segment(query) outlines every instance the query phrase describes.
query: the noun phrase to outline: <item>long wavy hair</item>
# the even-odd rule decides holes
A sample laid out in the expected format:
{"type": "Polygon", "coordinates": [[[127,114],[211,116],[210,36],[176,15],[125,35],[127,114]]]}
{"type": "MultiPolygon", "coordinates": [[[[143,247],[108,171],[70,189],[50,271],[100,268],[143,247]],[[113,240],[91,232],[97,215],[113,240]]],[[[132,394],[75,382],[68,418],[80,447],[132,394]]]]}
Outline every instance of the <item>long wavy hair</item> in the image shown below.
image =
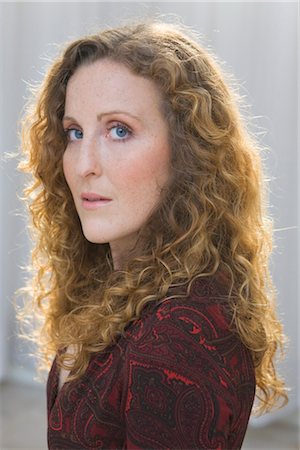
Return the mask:
{"type": "MultiPolygon", "coordinates": [[[[232,318],[232,328],[251,352],[256,374],[258,405],[259,412],[265,412],[287,398],[283,382],[276,373],[274,359],[278,347],[282,349],[284,338],[281,324],[275,313],[275,292],[268,265],[272,247],[272,221],[267,212],[268,190],[263,171],[261,149],[253,135],[249,131],[240,109],[240,99],[214,57],[201,47],[196,38],[177,26],[156,22],[125,25],[70,42],[52,65],[24,118],[22,129],[23,162],[19,166],[32,177],[24,192],[31,215],[35,246],[32,252],[31,282],[27,289],[31,299],[29,315],[43,316],[42,331],[35,335],[45,362],[57,353],[59,366],[67,367],[74,355],[64,350],[71,346],[76,347],[76,356],[72,363],[72,378],[81,377],[92,353],[102,351],[114,343],[130,322],[137,319],[145,305],[164,298],[172,286],[180,285],[187,293],[196,277],[211,277],[220,272],[227,283],[228,308],[232,318]],[[108,244],[92,244],[84,237],[72,197],[63,174],[62,158],[66,145],[66,137],[62,125],[67,83],[79,66],[90,64],[102,58],[109,58],[126,66],[134,73],[152,80],[160,88],[163,110],[170,129],[172,181],[162,196],[161,202],[140,231],[138,251],[132,253],[122,270],[114,271],[108,244]]],[[[23,310],[23,322],[29,316],[23,310]]]]}

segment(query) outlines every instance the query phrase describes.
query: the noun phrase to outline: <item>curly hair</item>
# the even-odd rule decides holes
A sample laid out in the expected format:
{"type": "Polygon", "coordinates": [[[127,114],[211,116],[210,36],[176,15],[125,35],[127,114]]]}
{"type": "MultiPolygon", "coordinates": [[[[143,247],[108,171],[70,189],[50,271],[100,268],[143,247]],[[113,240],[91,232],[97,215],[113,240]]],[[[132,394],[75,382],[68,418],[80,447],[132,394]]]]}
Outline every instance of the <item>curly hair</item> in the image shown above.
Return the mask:
{"type": "Polygon", "coordinates": [[[171,287],[180,285],[187,294],[196,277],[210,277],[220,272],[228,282],[226,288],[232,328],[251,352],[256,372],[258,411],[265,412],[287,399],[283,380],[276,373],[274,362],[278,347],[283,349],[284,335],[275,311],[275,291],[268,265],[272,247],[273,223],[267,212],[267,187],[262,165],[261,148],[247,127],[239,106],[240,98],[227,80],[216,59],[200,46],[195,38],[176,26],[157,22],[151,23],[143,22],[106,30],[69,43],[50,68],[37,95],[23,120],[22,135],[23,162],[19,166],[31,175],[31,181],[25,189],[34,232],[35,246],[32,252],[31,282],[27,289],[31,297],[30,316],[33,304],[37,315],[42,314],[42,332],[36,334],[44,362],[57,353],[60,366],[66,367],[73,356],[63,350],[75,345],[76,353],[72,368],[72,378],[80,377],[86,369],[91,353],[102,351],[115,342],[129,322],[136,320],[147,303],[165,298],[171,287]],[[113,271],[109,244],[93,244],[85,239],[69,188],[63,175],[62,158],[67,143],[62,124],[67,83],[79,66],[93,63],[102,58],[108,58],[126,66],[134,73],[152,80],[159,88],[163,101],[163,111],[170,129],[172,181],[164,193],[160,203],[139,233],[139,253],[132,253],[123,270],[113,271]]]}

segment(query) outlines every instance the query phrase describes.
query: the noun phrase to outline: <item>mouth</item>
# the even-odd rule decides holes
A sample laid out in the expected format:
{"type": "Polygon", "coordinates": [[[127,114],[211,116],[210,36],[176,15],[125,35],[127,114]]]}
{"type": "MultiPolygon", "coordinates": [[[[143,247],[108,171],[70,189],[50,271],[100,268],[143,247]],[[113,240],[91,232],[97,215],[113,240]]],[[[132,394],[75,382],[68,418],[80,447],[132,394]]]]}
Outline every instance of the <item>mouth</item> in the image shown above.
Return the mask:
{"type": "Polygon", "coordinates": [[[112,199],[104,196],[100,194],[90,193],[82,193],[80,197],[82,201],[82,204],[83,208],[88,209],[94,209],[100,206],[106,205],[112,201],[112,199]]]}
{"type": "Polygon", "coordinates": [[[87,201],[109,201],[112,199],[103,196],[101,195],[96,194],[92,193],[85,193],[81,194],[81,199],[87,201]]]}

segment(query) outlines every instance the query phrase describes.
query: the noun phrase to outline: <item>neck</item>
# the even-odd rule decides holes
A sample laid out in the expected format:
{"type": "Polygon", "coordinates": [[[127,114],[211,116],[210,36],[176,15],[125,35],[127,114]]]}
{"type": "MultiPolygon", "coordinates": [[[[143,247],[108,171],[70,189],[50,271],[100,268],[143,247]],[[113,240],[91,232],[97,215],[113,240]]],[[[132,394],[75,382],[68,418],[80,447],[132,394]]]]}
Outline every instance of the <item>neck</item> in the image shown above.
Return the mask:
{"type": "Polygon", "coordinates": [[[127,261],[130,254],[136,246],[137,236],[135,233],[134,235],[128,236],[124,239],[112,242],[109,243],[113,264],[114,270],[121,270],[124,266],[127,261]]]}

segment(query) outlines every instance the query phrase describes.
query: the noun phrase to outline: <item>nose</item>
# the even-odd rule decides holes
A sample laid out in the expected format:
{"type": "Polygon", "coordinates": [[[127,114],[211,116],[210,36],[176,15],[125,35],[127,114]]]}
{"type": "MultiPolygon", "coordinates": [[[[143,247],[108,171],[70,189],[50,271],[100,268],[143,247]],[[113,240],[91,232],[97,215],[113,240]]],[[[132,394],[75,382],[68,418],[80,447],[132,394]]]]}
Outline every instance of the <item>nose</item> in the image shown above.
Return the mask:
{"type": "Polygon", "coordinates": [[[80,176],[84,178],[92,175],[96,176],[100,176],[102,172],[101,153],[99,142],[95,139],[83,139],[81,145],[79,157],[77,163],[77,169],[80,176]]]}

